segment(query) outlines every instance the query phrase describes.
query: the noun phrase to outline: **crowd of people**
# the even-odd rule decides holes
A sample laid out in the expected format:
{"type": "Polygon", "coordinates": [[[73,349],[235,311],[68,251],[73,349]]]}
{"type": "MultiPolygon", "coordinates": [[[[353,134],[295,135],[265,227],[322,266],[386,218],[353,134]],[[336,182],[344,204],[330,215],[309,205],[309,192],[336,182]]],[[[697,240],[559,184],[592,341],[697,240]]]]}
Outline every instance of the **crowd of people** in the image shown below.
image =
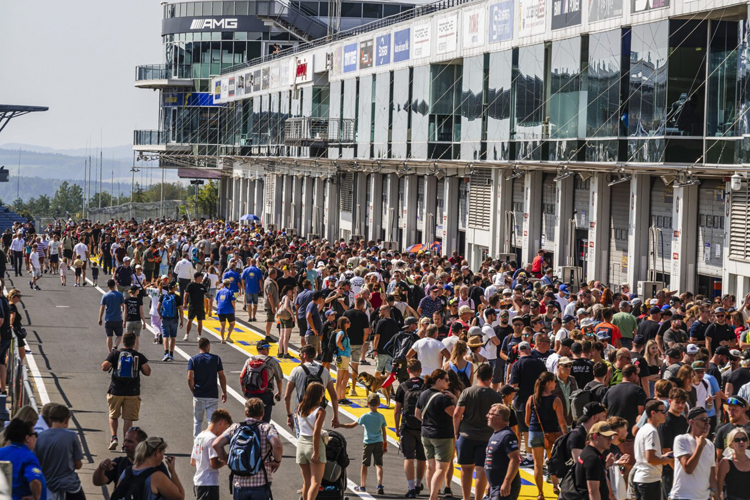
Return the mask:
{"type": "MultiPolygon", "coordinates": [[[[99,317],[107,342],[107,356],[101,367],[113,377],[108,396],[112,451],[120,448],[118,422],[121,417],[124,457],[100,463],[93,484],[117,484],[113,499],[134,487],[172,500],[185,495],[163,441],[132,425],[139,420],[141,376],[150,376],[149,360],[138,350],[141,333],[150,325],[154,343],[163,346],[162,362],[172,362],[179,331],[187,341],[195,322],[200,352],[188,363],[188,383],[193,394],[194,490],[198,499],[219,499],[218,470],[225,465],[233,472],[234,499],[268,499],[273,477],[281,465],[283,445],[271,416],[273,405],[284,403],[289,429],[294,431],[303,500],[314,500],[327,482],[331,429],[363,427],[362,456],[355,492],[367,492],[368,468],[375,465],[376,494],[383,495],[384,455],[388,450],[387,414],[392,412],[403,465],[406,498],[471,497],[495,500],[517,498],[521,489],[520,468],[532,468],[539,499],[544,499],[546,482],[561,499],[749,499],[750,462],[748,455],[750,376],[750,294],[738,305],[733,295],[711,297],[660,289],[654,297],[638,297],[628,284],[581,283],[577,288],[557,281],[543,250],[526,265],[487,258],[473,270],[457,251],[449,255],[387,251],[378,242],[309,240],[258,226],[214,221],[144,221],[56,223],[38,235],[31,227],[15,227],[1,238],[8,255],[0,257],[0,272],[10,260],[16,275],[31,274],[30,289],[37,290],[40,275],[60,272],[63,287],[68,268],[74,269],[76,286],[96,281],[101,269],[108,289],[101,299],[99,317]],[[265,334],[239,376],[247,420],[237,423],[219,406],[226,401],[227,383],[221,360],[203,333],[203,321],[214,316],[221,322],[220,343],[230,343],[239,310],[265,334]],[[367,391],[367,413],[352,422],[339,421],[339,410],[367,391]],[[286,379],[280,365],[296,351],[300,362],[286,379]],[[451,490],[455,464],[460,466],[460,493],[451,490]]],[[[32,449],[42,467],[18,476],[19,497],[39,497],[40,488],[75,499],[77,482],[51,478],[75,475],[76,447],[70,447],[73,467],[45,466],[50,446],[40,448],[31,420],[14,419],[3,434],[11,444],[0,451],[33,464],[32,449]]],[[[66,427],[69,416],[57,404],[51,426],[66,427]]]]}

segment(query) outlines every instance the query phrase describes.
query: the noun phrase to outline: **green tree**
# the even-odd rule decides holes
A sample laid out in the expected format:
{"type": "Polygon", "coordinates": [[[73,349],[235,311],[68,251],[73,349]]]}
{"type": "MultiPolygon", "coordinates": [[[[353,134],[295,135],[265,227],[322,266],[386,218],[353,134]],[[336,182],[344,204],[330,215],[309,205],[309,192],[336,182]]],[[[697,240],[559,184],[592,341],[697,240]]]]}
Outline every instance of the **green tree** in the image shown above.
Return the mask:
{"type": "Polygon", "coordinates": [[[83,190],[78,184],[69,184],[67,181],[63,181],[52,198],[51,207],[52,212],[62,215],[76,215],[81,209],[83,201],[83,190]]]}
{"type": "Polygon", "coordinates": [[[218,183],[212,180],[201,186],[195,186],[191,185],[187,190],[193,194],[188,195],[186,199],[186,208],[188,212],[194,212],[196,209],[196,198],[198,215],[214,217],[218,204],[218,183]]]}

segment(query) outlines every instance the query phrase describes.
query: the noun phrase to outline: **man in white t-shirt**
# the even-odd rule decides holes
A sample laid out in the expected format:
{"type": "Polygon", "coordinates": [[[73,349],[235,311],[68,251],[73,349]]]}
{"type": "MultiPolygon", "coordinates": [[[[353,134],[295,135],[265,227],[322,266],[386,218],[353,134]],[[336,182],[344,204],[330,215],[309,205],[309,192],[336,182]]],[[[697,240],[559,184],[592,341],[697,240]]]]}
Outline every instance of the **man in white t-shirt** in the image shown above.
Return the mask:
{"type": "Polygon", "coordinates": [[[673,446],[675,462],[674,479],[670,495],[671,499],[704,499],[714,496],[717,488],[715,472],[715,447],[707,437],[710,429],[710,420],[705,409],[701,407],[693,407],[688,413],[689,428],[687,433],[676,437],[673,446]]]}
{"type": "Polygon", "coordinates": [[[82,282],[83,286],[86,286],[86,272],[87,264],[89,257],[89,250],[86,244],[82,240],[74,246],[73,251],[77,258],[83,261],[82,272],[82,282]]]}
{"type": "Polygon", "coordinates": [[[635,492],[636,500],[645,500],[661,497],[661,479],[663,465],[673,465],[673,457],[662,457],[662,448],[657,428],[666,420],[666,407],[663,401],[653,400],[646,404],[645,413],[647,417],[647,422],[637,433],[634,445],[635,462],[633,481],[635,492]]]}
{"type": "Polygon", "coordinates": [[[423,373],[430,374],[435,370],[443,366],[443,359],[450,359],[450,353],[443,343],[437,340],[438,328],[436,325],[432,324],[427,327],[425,337],[415,342],[407,354],[407,360],[416,356],[422,364],[423,373]]]}
{"type": "Polygon", "coordinates": [[[218,468],[221,465],[218,460],[218,456],[212,446],[214,440],[231,426],[233,422],[232,418],[228,411],[223,409],[217,409],[213,413],[208,427],[195,437],[190,462],[191,466],[197,467],[193,480],[195,488],[195,496],[197,500],[220,500],[220,488],[219,484],[220,476],[218,468]]]}

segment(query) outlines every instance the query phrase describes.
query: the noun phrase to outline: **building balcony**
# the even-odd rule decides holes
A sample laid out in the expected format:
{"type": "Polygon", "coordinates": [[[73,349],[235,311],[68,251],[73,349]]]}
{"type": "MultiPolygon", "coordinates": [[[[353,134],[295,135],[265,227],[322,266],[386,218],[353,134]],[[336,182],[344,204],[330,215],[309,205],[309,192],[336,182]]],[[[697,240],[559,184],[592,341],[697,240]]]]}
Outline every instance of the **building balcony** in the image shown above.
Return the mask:
{"type": "Polygon", "coordinates": [[[192,149],[192,144],[179,143],[172,140],[168,131],[154,130],[134,130],[133,149],[137,151],[152,152],[173,152],[188,151],[192,149]]]}
{"type": "Polygon", "coordinates": [[[193,87],[194,83],[191,77],[191,70],[190,65],[178,65],[175,74],[174,67],[161,64],[149,65],[136,66],[135,73],[135,87],[142,88],[160,89],[174,87],[193,87]]]}
{"type": "Polygon", "coordinates": [[[355,120],[339,118],[335,119],[308,117],[288,118],[285,123],[284,138],[284,143],[290,146],[319,147],[340,144],[350,144],[355,142],[355,120]]]}

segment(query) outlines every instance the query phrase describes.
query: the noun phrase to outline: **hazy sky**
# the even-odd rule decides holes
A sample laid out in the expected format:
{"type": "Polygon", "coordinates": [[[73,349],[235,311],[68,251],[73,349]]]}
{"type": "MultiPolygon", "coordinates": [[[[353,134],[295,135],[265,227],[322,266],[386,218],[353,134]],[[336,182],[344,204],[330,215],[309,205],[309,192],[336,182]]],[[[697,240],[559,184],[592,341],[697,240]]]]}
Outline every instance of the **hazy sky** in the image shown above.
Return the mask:
{"type": "Polygon", "coordinates": [[[158,91],[134,88],[134,69],[136,65],[162,63],[163,59],[160,32],[162,10],[159,0],[0,0],[0,103],[48,106],[50,111],[14,118],[0,134],[0,144],[15,142],[63,149],[85,147],[89,138],[98,146],[102,128],[104,146],[132,144],[133,129],[157,129],[158,113],[158,91]]]}

